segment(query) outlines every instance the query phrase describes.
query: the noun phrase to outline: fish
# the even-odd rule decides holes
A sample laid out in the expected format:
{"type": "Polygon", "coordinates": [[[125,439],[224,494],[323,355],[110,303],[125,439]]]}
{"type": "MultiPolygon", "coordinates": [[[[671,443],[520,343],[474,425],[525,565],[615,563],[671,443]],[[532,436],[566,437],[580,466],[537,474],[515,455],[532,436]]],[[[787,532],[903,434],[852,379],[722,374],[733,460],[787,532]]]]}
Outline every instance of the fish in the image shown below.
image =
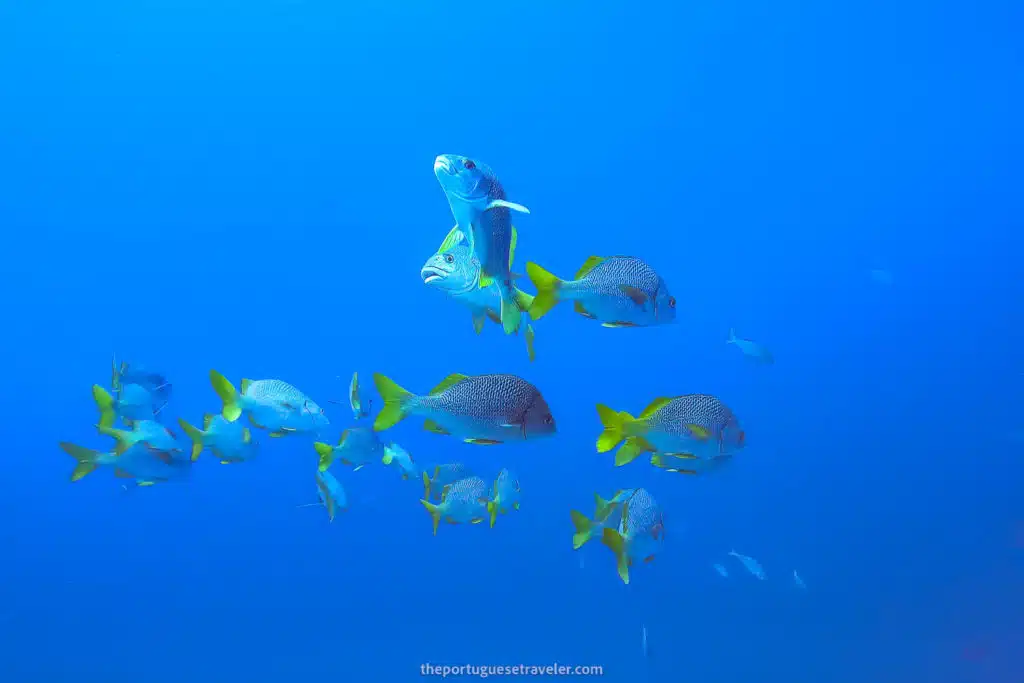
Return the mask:
{"type": "Polygon", "coordinates": [[[360,392],[358,380],[358,372],[354,372],[350,383],[349,394],[349,403],[355,419],[359,420],[369,416],[372,403],[372,399],[366,402],[364,407],[360,396],[360,392]]]}
{"type": "Polygon", "coordinates": [[[798,576],[797,570],[793,570],[793,579],[794,585],[798,588],[802,590],[806,590],[807,588],[805,583],[799,575],[798,576]]]}
{"type": "Polygon", "coordinates": [[[635,560],[642,560],[646,563],[653,561],[655,555],[662,547],[665,535],[663,513],[651,494],[646,489],[638,488],[622,505],[621,518],[618,528],[604,527],[602,534],[602,543],[615,553],[618,575],[625,584],[629,584],[629,568],[635,560]]]}
{"type": "Polygon", "coordinates": [[[690,457],[691,454],[678,455],[670,454],[655,453],[651,453],[650,460],[651,465],[669,472],[687,475],[705,475],[720,470],[733,460],[732,454],[716,455],[708,457],[690,457]]]}
{"type": "Polygon", "coordinates": [[[712,566],[720,576],[727,578],[729,574],[727,569],[723,565],[719,563],[712,564],[712,566]]]}
{"type": "Polygon", "coordinates": [[[114,453],[121,454],[137,444],[146,445],[151,451],[166,454],[167,461],[176,453],[182,450],[175,434],[162,424],[152,420],[139,420],[134,422],[130,431],[109,427],[102,425],[97,425],[98,432],[114,438],[118,441],[114,453]]]}
{"type": "Polygon", "coordinates": [[[730,329],[726,343],[734,345],[741,350],[744,355],[751,358],[764,365],[774,364],[774,358],[770,351],[752,340],[737,337],[734,329],[730,329]]]}
{"type": "Polygon", "coordinates": [[[754,558],[737,553],[734,549],[727,553],[731,556],[736,558],[747,570],[751,574],[759,580],[766,580],[766,576],[762,567],[754,558]]]}
{"type": "Polygon", "coordinates": [[[451,463],[435,466],[431,477],[424,470],[421,474],[424,485],[424,498],[432,501],[432,496],[439,501],[441,493],[445,487],[462,479],[474,476],[470,469],[462,463],[451,463]]]}
{"type": "Polygon", "coordinates": [[[92,388],[92,395],[100,414],[99,424],[106,427],[112,427],[119,417],[128,425],[137,420],[154,420],[164,404],[143,387],[137,384],[127,384],[121,383],[118,387],[116,397],[112,395],[102,386],[94,384],[92,388]]]}
{"type": "Polygon", "coordinates": [[[481,269],[480,286],[487,287],[493,282],[497,287],[500,299],[500,318],[505,334],[512,334],[519,328],[522,311],[516,300],[513,289],[513,275],[510,271],[510,254],[512,246],[511,212],[530,213],[525,206],[507,200],[505,190],[492,170],[486,165],[460,155],[443,154],[436,157],[433,168],[436,177],[447,198],[458,228],[468,237],[470,247],[479,260],[481,269]]]}
{"type": "Polygon", "coordinates": [[[488,445],[518,440],[534,439],[552,435],[556,432],[555,420],[546,401],[536,387],[522,378],[507,374],[494,374],[471,376],[460,374],[449,375],[426,396],[417,396],[401,387],[384,375],[376,373],[374,379],[378,392],[384,400],[384,406],[374,421],[374,430],[381,431],[388,429],[411,415],[425,418],[425,429],[438,434],[453,435],[468,443],[488,445]]]}
{"type": "Polygon", "coordinates": [[[433,522],[433,533],[436,537],[439,522],[443,519],[452,524],[467,523],[476,524],[482,522],[487,516],[487,506],[491,499],[487,495],[487,486],[483,479],[474,476],[462,479],[445,487],[440,504],[435,504],[425,499],[420,499],[421,503],[431,515],[433,522]]]}
{"type": "Polygon", "coordinates": [[[386,466],[393,466],[398,468],[401,472],[402,479],[405,480],[418,476],[419,470],[412,457],[406,450],[396,443],[391,442],[384,446],[384,454],[382,458],[382,463],[386,466]]]}
{"type": "Polygon", "coordinates": [[[367,427],[355,427],[344,430],[340,436],[337,447],[321,442],[314,443],[314,447],[319,456],[319,472],[326,472],[336,458],[343,464],[354,467],[356,471],[373,461],[380,461],[385,454],[385,448],[384,444],[373,430],[367,427]]]}
{"type": "Polygon", "coordinates": [[[223,403],[222,415],[228,422],[234,422],[244,413],[248,414],[251,423],[259,428],[271,430],[270,436],[277,437],[298,432],[316,431],[330,424],[322,408],[294,386],[280,380],[242,380],[240,394],[226,378],[215,370],[210,370],[211,384],[223,403]]]}
{"type": "Polygon", "coordinates": [[[503,468],[499,473],[494,483],[492,499],[487,503],[487,509],[490,519],[490,527],[493,528],[498,514],[506,514],[512,510],[519,510],[521,489],[519,482],[508,469],[503,468]]]}
{"type": "Polygon", "coordinates": [[[182,429],[192,442],[191,457],[192,462],[197,461],[203,449],[209,448],[222,464],[236,463],[252,459],[256,455],[258,443],[253,441],[249,428],[243,426],[238,422],[229,422],[221,415],[205,414],[202,429],[197,428],[180,417],[178,421],[182,429]]]}
{"type": "Polygon", "coordinates": [[[650,266],[639,258],[628,256],[591,256],[584,263],[573,280],[562,280],[533,262],[526,264],[527,275],[538,290],[528,311],[533,320],[539,321],[561,300],[573,300],[576,313],[611,328],[652,326],[675,322],[677,301],[671,294],[663,278],[650,266]]]}
{"type": "Polygon", "coordinates": [[[717,397],[704,394],[688,394],[671,398],[663,397],[657,398],[636,418],[625,412],[617,412],[606,405],[598,404],[597,411],[604,428],[597,441],[597,452],[609,452],[625,439],[615,458],[615,466],[627,465],[644,452],[654,452],[683,459],[710,458],[736,453],[745,445],[745,433],[731,410],[717,397]]]}
{"type": "Polygon", "coordinates": [[[347,511],[348,506],[346,493],[340,482],[329,472],[318,472],[316,474],[316,480],[318,495],[320,499],[319,503],[304,504],[296,507],[323,507],[327,510],[329,521],[333,522],[338,511],[347,511]]]}
{"type": "Polygon", "coordinates": [[[138,486],[148,486],[158,483],[184,478],[190,470],[179,461],[163,459],[142,445],[133,446],[120,453],[115,451],[103,452],[82,447],[69,442],[60,442],[59,447],[78,462],[69,477],[71,482],[76,482],[100,468],[110,468],[116,478],[133,479],[138,486]]]}
{"type": "Polygon", "coordinates": [[[573,537],[573,547],[576,551],[592,539],[602,535],[604,528],[609,527],[613,528],[617,527],[620,521],[620,516],[616,515],[621,505],[632,496],[636,489],[626,489],[618,491],[610,500],[603,499],[599,494],[595,492],[595,512],[593,521],[577,510],[571,510],[570,514],[575,530],[573,537]]]}
{"type": "Polygon", "coordinates": [[[159,411],[170,401],[173,386],[163,374],[148,370],[140,365],[132,364],[123,361],[118,367],[115,355],[112,359],[112,372],[111,387],[115,393],[119,392],[123,384],[133,384],[140,387],[156,399],[159,411]]]}
{"type": "MultiPolygon", "coordinates": [[[[457,225],[449,233],[436,253],[428,259],[420,271],[421,277],[427,286],[443,292],[451,299],[469,308],[475,332],[480,335],[488,319],[500,325],[500,295],[497,285],[493,282],[482,289],[479,285],[481,274],[480,263],[457,225]]],[[[522,334],[526,342],[528,355],[532,363],[536,357],[534,346],[535,334],[529,314],[522,314],[517,332],[522,334]]],[[[519,307],[524,311],[528,310],[534,297],[513,286],[513,294],[519,307]]],[[[513,228],[509,260],[510,269],[517,239],[517,231],[513,228]]]]}
{"type": "Polygon", "coordinates": [[[642,653],[645,658],[648,656],[648,647],[647,630],[645,625],[642,625],[642,632],[641,645],[642,653]]]}

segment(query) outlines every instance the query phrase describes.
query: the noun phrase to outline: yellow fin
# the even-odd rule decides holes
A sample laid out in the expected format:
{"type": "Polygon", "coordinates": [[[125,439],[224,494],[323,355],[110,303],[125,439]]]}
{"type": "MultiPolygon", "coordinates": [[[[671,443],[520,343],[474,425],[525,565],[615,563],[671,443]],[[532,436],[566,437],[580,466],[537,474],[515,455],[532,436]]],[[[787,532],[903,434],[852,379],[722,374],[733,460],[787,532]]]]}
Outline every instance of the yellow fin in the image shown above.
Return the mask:
{"type": "Polygon", "coordinates": [[[318,468],[320,472],[324,472],[328,470],[333,461],[334,453],[334,448],[327,443],[319,442],[314,442],[314,448],[319,456],[319,461],[318,468]]]}
{"type": "MultiPolygon", "coordinates": [[[[240,396],[231,383],[222,375],[214,370],[210,370],[210,375],[211,385],[223,403],[222,414],[227,421],[233,422],[239,418],[242,412],[239,403],[240,396]]],[[[246,386],[243,379],[243,389],[246,386]]]]}
{"type": "Polygon", "coordinates": [[[449,232],[441,244],[436,253],[442,253],[450,249],[458,244],[464,238],[464,234],[459,229],[457,223],[449,232]]]}
{"type": "Polygon", "coordinates": [[[597,266],[606,260],[608,260],[604,257],[596,256],[589,256],[576,273],[574,279],[578,280],[583,278],[597,266]]]}
{"type": "Polygon", "coordinates": [[[603,322],[601,326],[608,328],[625,328],[638,327],[635,323],[623,321],[613,321],[609,322],[603,322]]]}
{"type": "Polygon", "coordinates": [[[424,421],[424,429],[433,433],[443,435],[448,435],[451,433],[446,430],[441,426],[432,420],[428,419],[424,421]]]}
{"type": "Polygon", "coordinates": [[[466,374],[454,373],[448,376],[443,380],[428,393],[431,395],[436,395],[441,393],[464,380],[468,377],[466,374]]]}
{"type": "Polygon", "coordinates": [[[113,427],[116,418],[115,403],[113,397],[104,388],[95,383],[92,388],[92,394],[95,402],[100,413],[99,425],[105,427],[113,427]]]}
{"type": "Polygon", "coordinates": [[[539,320],[551,310],[559,302],[559,289],[563,283],[559,278],[533,262],[527,262],[526,267],[527,275],[538,291],[527,311],[533,321],[539,320]]]}
{"type": "Polygon", "coordinates": [[[666,405],[672,401],[672,398],[664,397],[655,398],[640,414],[639,419],[643,419],[649,417],[666,405]]]}
{"type": "Polygon", "coordinates": [[[629,437],[615,455],[615,466],[623,466],[633,461],[643,453],[654,450],[652,446],[647,441],[641,437],[629,437]]]}
{"type": "Polygon", "coordinates": [[[245,444],[250,444],[252,440],[251,432],[248,427],[243,428],[242,435],[242,442],[245,444]]]}
{"type": "Polygon", "coordinates": [[[575,510],[571,510],[570,514],[575,530],[573,537],[573,549],[577,550],[590,540],[592,533],[592,523],[585,515],[575,510]]]}
{"type": "Polygon", "coordinates": [[[509,251],[508,266],[510,271],[513,269],[514,257],[517,246],[518,236],[517,229],[513,226],[511,226],[511,233],[509,251]]]}
{"type": "Polygon", "coordinates": [[[536,358],[535,345],[534,347],[535,333],[531,325],[527,324],[526,328],[525,339],[527,347],[528,355],[530,362],[534,362],[536,358]]]}
{"type": "Polygon", "coordinates": [[[209,430],[210,425],[212,422],[214,416],[208,413],[203,415],[203,431],[209,430]]]}
{"type": "Polygon", "coordinates": [[[421,474],[424,485],[424,498],[429,500],[430,496],[431,481],[429,477],[424,470],[421,474]]]}
{"type": "Polygon", "coordinates": [[[484,289],[495,283],[494,282],[494,277],[481,275],[479,279],[479,288],[484,289]]]}
{"type": "Polygon", "coordinates": [[[487,317],[485,313],[480,311],[474,311],[472,314],[472,321],[474,330],[476,334],[480,334],[482,331],[486,322],[487,317]]]}
{"type": "Polygon", "coordinates": [[[191,461],[196,463],[204,447],[204,433],[202,432],[182,418],[178,418],[178,423],[192,442],[191,455],[191,461]]]}
{"type": "Polygon", "coordinates": [[[603,430],[597,441],[597,452],[602,453],[610,451],[627,436],[626,431],[627,424],[634,420],[629,414],[623,411],[617,412],[605,405],[599,403],[596,408],[603,426],[603,430]]]}
{"type": "Polygon", "coordinates": [[[246,378],[242,378],[240,385],[240,390],[243,395],[246,394],[252,382],[252,381],[246,378]]]}
{"type": "Polygon", "coordinates": [[[373,380],[378,392],[384,401],[384,405],[375,419],[373,426],[374,431],[382,431],[392,427],[408,416],[407,407],[409,402],[415,396],[381,373],[374,373],[373,380]]]}
{"type": "Polygon", "coordinates": [[[629,584],[629,565],[625,550],[625,543],[623,538],[617,530],[605,527],[603,531],[602,540],[603,544],[609,548],[615,554],[618,574],[621,579],[625,584],[629,584]]]}
{"type": "Polygon", "coordinates": [[[431,515],[433,524],[433,535],[436,536],[440,520],[441,520],[441,512],[440,507],[432,503],[425,499],[421,499],[420,502],[431,515]]]}

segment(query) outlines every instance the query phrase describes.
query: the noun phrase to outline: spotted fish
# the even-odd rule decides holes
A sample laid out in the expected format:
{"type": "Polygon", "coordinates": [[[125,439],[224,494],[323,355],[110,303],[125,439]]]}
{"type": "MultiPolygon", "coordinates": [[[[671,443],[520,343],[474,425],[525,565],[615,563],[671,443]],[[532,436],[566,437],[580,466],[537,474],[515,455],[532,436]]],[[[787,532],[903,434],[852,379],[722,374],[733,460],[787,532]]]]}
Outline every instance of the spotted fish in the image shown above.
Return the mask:
{"type": "Polygon", "coordinates": [[[618,573],[624,583],[629,584],[629,568],[635,560],[652,561],[656,553],[661,549],[665,535],[663,513],[654,499],[646,489],[641,488],[636,490],[623,505],[621,520],[618,529],[604,527],[602,541],[615,554],[618,573]]]}
{"type": "Polygon", "coordinates": [[[442,519],[452,524],[465,523],[476,524],[482,522],[487,516],[487,504],[492,501],[487,494],[487,486],[483,479],[474,476],[462,479],[446,487],[443,492],[441,501],[438,505],[421,498],[421,503],[431,515],[433,522],[433,534],[436,535],[439,523],[442,519]]]}
{"type": "Polygon", "coordinates": [[[380,461],[385,453],[385,445],[374,431],[366,426],[346,429],[341,435],[336,447],[322,442],[315,442],[314,447],[319,456],[319,471],[324,472],[329,468],[336,459],[345,465],[354,467],[357,471],[371,462],[380,461]]]}
{"type": "Polygon", "coordinates": [[[210,370],[211,384],[223,403],[222,416],[231,423],[237,420],[243,413],[247,413],[251,422],[257,427],[271,430],[271,436],[282,436],[289,433],[315,431],[330,424],[323,409],[298,389],[284,381],[275,379],[263,380],[242,380],[240,393],[221,373],[210,370]]]}

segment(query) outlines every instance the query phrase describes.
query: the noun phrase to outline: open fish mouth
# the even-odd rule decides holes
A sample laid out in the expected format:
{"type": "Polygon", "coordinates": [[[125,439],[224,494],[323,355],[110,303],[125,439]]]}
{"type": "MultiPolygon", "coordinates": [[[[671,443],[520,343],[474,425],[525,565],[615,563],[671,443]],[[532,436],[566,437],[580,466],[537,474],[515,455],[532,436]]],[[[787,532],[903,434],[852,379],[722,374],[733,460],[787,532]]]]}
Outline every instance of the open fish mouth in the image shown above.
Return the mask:
{"type": "Polygon", "coordinates": [[[426,285],[443,280],[447,275],[447,274],[437,269],[430,267],[426,267],[421,270],[421,277],[426,285]]]}
{"type": "Polygon", "coordinates": [[[443,156],[438,156],[435,160],[433,168],[435,174],[445,173],[450,175],[454,173],[453,167],[448,159],[443,156]]]}

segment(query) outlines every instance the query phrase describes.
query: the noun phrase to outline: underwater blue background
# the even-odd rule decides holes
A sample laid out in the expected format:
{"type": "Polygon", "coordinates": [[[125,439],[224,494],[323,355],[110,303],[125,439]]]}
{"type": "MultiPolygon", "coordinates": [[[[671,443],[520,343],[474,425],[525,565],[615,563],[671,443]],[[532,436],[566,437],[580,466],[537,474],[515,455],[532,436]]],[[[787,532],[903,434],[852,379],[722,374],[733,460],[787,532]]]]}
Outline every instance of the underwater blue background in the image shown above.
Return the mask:
{"type": "Polygon", "coordinates": [[[324,675],[347,681],[415,681],[421,664],[601,664],[605,681],[1000,682],[1024,681],[1024,464],[1021,239],[1023,7],[1014,2],[718,2],[712,3],[167,1],[7,2],[0,3],[0,286],[4,302],[0,540],[0,679],[7,681],[285,681],[324,675]],[[330,442],[353,420],[343,401],[351,372],[382,372],[420,393],[450,373],[519,373],[542,389],[559,423],[555,439],[481,449],[422,431],[413,420],[387,432],[422,464],[463,460],[486,478],[509,466],[523,483],[523,507],[494,526],[443,526],[433,538],[418,484],[381,467],[339,472],[353,504],[332,523],[315,508],[314,457],[308,437],[265,439],[260,461],[225,468],[203,457],[188,481],[128,491],[103,470],[72,485],[61,439],[104,449],[88,387],[108,381],[111,354],[164,372],[175,385],[168,416],[196,421],[219,406],[206,374],[289,380],[328,409],[330,442]],[[634,254],[656,266],[679,301],[679,321],[672,327],[607,330],[561,307],[536,325],[538,361],[529,364],[522,342],[491,325],[477,338],[468,311],[423,286],[417,273],[454,222],[430,166],[440,152],[485,159],[531,215],[518,218],[517,272],[528,259],[567,277],[590,255],[634,254]],[[749,444],[728,469],[700,479],[675,476],[638,462],[620,469],[594,450],[597,401],[637,412],[656,395],[714,392],[740,416],[749,444]],[[625,587],[599,542],[571,551],[569,509],[592,513],[593,493],[647,486],[666,511],[666,549],[625,587]],[[725,580],[710,567],[732,548],[761,560],[769,579],[761,583],[732,564],[725,580]],[[730,327],[772,349],[776,365],[758,366],[724,343],[730,327]],[[795,568],[808,584],[805,592],[790,583],[795,568]]]}

